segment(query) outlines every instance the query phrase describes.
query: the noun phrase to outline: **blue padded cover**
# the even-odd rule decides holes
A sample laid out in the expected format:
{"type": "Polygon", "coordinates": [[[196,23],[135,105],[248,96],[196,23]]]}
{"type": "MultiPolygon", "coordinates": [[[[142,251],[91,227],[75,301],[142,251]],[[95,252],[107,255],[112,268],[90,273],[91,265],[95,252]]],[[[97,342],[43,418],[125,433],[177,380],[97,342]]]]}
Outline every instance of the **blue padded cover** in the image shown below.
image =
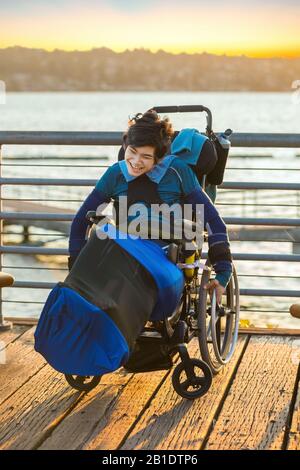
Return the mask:
{"type": "Polygon", "coordinates": [[[42,354],[50,365],[60,372],[77,375],[100,375],[114,371],[127,361],[129,354],[128,346],[122,334],[108,315],[101,309],[93,305],[71,289],[58,285],[50,293],[43,309],[35,334],[35,350],[42,354]]]}

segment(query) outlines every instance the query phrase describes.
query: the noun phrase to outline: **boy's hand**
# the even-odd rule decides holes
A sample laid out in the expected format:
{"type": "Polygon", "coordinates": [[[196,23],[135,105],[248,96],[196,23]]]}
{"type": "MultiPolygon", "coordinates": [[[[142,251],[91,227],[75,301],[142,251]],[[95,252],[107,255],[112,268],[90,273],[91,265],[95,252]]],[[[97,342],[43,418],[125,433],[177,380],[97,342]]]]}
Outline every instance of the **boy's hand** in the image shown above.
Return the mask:
{"type": "Polygon", "coordinates": [[[222,303],[222,295],[225,293],[226,289],[220,284],[218,280],[214,279],[212,280],[210,280],[204,287],[204,289],[209,290],[207,291],[209,292],[211,299],[213,294],[214,288],[216,291],[216,300],[218,305],[221,305],[222,303]]]}

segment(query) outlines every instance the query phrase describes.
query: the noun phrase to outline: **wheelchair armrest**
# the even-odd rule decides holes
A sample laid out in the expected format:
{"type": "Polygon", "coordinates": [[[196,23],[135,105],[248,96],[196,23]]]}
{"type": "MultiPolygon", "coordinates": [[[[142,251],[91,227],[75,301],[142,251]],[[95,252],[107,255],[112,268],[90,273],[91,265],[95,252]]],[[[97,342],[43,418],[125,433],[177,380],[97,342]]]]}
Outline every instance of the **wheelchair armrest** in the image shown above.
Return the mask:
{"type": "Polygon", "coordinates": [[[85,216],[88,221],[90,225],[97,224],[98,224],[100,220],[106,217],[108,217],[103,214],[98,215],[95,210],[91,210],[86,213],[86,216],[85,216]]]}
{"type": "Polygon", "coordinates": [[[185,251],[183,248],[183,242],[179,242],[175,243],[173,242],[168,245],[167,250],[167,256],[169,260],[175,264],[186,261],[186,259],[195,254],[197,250],[193,250],[185,251]]]}
{"type": "Polygon", "coordinates": [[[167,252],[167,256],[170,261],[175,264],[177,263],[179,255],[179,247],[177,244],[173,243],[171,243],[168,247],[167,252]]]}

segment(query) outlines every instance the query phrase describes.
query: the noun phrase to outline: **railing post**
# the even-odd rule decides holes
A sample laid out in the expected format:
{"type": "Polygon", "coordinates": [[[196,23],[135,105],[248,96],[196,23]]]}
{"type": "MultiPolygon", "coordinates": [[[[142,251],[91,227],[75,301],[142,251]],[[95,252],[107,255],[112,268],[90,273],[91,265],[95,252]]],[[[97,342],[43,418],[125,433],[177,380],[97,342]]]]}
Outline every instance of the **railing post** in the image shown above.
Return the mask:
{"type": "MultiPolygon", "coordinates": [[[[0,285],[0,331],[4,331],[8,330],[12,328],[12,323],[4,320],[3,318],[2,307],[2,289],[0,285]]],[[[2,174],[2,147],[0,143],[0,210],[1,214],[3,211],[2,190],[2,180],[1,182],[2,174]]],[[[4,245],[3,244],[3,226],[4,226],[2,217],[0,217],[0,246],[4,245]]],[[[2,271],[3,261],[3,254],[1,250],[0,252],[0,272],[2,271]]]]}

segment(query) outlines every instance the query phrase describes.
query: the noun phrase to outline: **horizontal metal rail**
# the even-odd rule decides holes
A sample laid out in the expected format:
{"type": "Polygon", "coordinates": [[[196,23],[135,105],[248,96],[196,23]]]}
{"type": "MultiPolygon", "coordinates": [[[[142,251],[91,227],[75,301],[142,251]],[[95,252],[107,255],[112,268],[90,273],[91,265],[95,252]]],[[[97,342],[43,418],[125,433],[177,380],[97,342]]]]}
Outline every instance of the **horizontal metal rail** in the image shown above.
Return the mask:
{"type": "MultiPolygon", "coordinates": [[[[225,223],[229,225],[244,225],[257,226],[255,225],[264,226],[287,226],[296,227],[300,226],[300,219],[280,218],[258,218],[224,217],[225,223]]],[[[46,213],[43,212],[39,213],[11,212],[0,212],[0,219],[7,220],[27,220],[68,221],[72,221],[76,214],[46,213]]]]}
{"type": "MultiPolygon", "coordinates": [[[[4,156],[5,161],[28,161],[28,159],[35,161],[39,161],[41,160],[45,161],[49,160],[52,161],[67,160],[74,161],[74,159],[88,161],[92,160],[103,161],[109,161],[109,155],[82,155],[84,154],[78,155],[61,155],[57,154],[53,155],[34,155],[30,154],[28,155],[24,154],[22,155],[17,155],[13,156],[13,155],[4,156]]],[[[56,165],[59,166],[61,165],[56,165]]]]}
{"type": "Polygon", "coordinates": [[[74,187],[81,186],[95,186],[98,180],[96,179],[72,179],[50,178],[18,178],[9,177],[5,178],[0,178],[0,185],[15,185],[19,186],[21,185],[44,186],[76,186],[74,187]]]}
{"type": "Polygon", "coordinates": [[[282,183],[262,182],[225,182],[219,186],[220,189],[224,189],[247,190],[292,190],[296,191],[300,190],[300,183],[282,183]]]}
{"type": "MultiPolygon", "coordinates": [[[[67,248],[47,248],[43,247],[21,246],[0,246],[0,253],[18,254],[39,255],[58,255],[69,256],[69,252],[67,248]]],[[[233,253],[232,255],[234,260],[257,261],[279,261],[300,262],[300,255],[294,254],[289,255],[287,254],[276,254],[246,253],[233,253]]],[[[207,253],[203,252],[202,254],[202,258],[207,259],[207,253]]]]}
{"type": "Polygon", "coordinates": [[[72,221],[75,215],[76,214],[53,213],[35,213],[15,212],[0,212],[0,219],[7,220],[38,220],[43,221],[45,220],[50,221],[72,221]]]}
{"type": "MultiPolygon", "coordinates": [[[[300,173],[300,168],[293,168],[287,167],[289,168],[283,168],[275,167],[275,169],[272,165],[272,168],[268,167],[234,167],[226,166],[226,170],[234,170],[253,171],[269,171],[267,172],[274,171],[299,171],[300,173]]],[[[244,158],[242,155],[240,158],[244,158]]],[[[94,166],[97,168],[98,168],[98,166],[94,166]]]]}
{"type": "Polygon", "coordinates": [[[0,131],[0,145],[14,144],[25,145],[84,145],[105,145],[110,146],[117,145],[121,145],[122,141],[123,132],[118,131],[102,132],[84,132],[86,131],[79,132],[73,131],[69,132],[53,131],[0,131]]]}
{"type": "Polygon", "coordinates": [[[224,217],[225,223],[229,225],[237,225],[260,226],[300,226],[300,219],[280,218],[263,218],[231,217],[224,217]]]}
{"type": "Polygon", "coordinates": [[[66,165],[60,164],[59,165],[55,164],[30,164],[26,163],[20,164],[12,164],[2,163],[2,167],[22,167],[20,168],[28,167],[32,167],[37,168],[44,167],[65,168],[73,168],[71,169],[78,168],[86,168],[84,169],[91,168],[97,169],[102,168],[108,168],[108,165],[75,165],[70,164],[66,165]]]}
{"type": "MultiPolygon", "coordinates": [[[[29,155],[26,159],[24,159],[25,163],[2,163],[2,167],[22,167],[20,168],[29,167],[40,168],[40,167],[69,168],[91,168],[95,169],[104,168],[108,168],[109,166],[108,164],[104,165],[95,165],[79,164],[81,165],[73,164],[53,164],[27,163],[33,158],[29,155]]],[[[296,171],[300,172],[300,168],[276,168],[250,167],[226,167],[226,170],[230,170],[235,171],[235,170],[252,171],[291,171],[295,172],[296,171]]],[[[73,161],[77,158],[80,160],[85,160],[89,158],[85,157],[71,157],[73,161]]],[[[65,160],[66,158],[62,156],[61,159],[65,160]]],[[[41,161],[45,157],[40,157],[41,161]]],[[[15,157],[16,161],[19,158],[15,157]]],[[[242,155],[240,158],[244,158],[242,155]]],[[[101,158],[98,159],[101,160],[101,158]]]]}
{"type": "MultiPolygon", "coordinates": [[[[123,133],[122,131],[88,132],[83,131],[79,132],[74,131],[70,132],[50,131],[0,131],[0,145],[6,144],[33,145],[106,145],[108,146],[121,145],[123,133]]],[[[296,148],[300,147],[300,134],[286,133],[232,133],[229,139],[233,147],[259,147],[296,148]]]]}
{"type": "Polygon", "coordinates": [[[2,303],[6,303],[21,304],[39,304],[44,305],[45,302],[39,301],[32,301],[20,300],[16,300],[2,299],[2,303]]]}
{"type": "Polygon", "coordinates": [[[278,297],[300,297],[300,291],[298,290],[291,290],[269,289],[240,289],[240,294],[246,296],[257,296],[278,297]]]}
{"type": "Polygon", "coordinates": [[[57,283],[50,282],[30,281],[15,281],[12,287],[15,288],[26,288],[45,289],[52,289],[56,284],[57,283]]]}
{"type": "MultiPolygon", "coordinates": [[[[257,289],[240,289],[240,294],[247,296],[262,296],[283,297],[300,297],[300,290],[291,290],[257,289]]],[[[54,288],[57,283],[50,282],[30,281],[15,281],[14,286],[12,287],[21,288],[29,288],[46,289],[50,289],[54,288]]]]}
{"type": "MultiPolygon", "coordinates": [[[[0,131],[0,146],[13,144],[28,145],[98,145],[117,146],[121,145],[123,132],[56,132],[0,131]]],[[[233,147],[255,147],[300,148],[300,134],[276,133],[233,133],[230,138],[233,147]]],[[[84,187],[95,186],[97,179],[32,178],[4,177],[0,179],[0,191],[2,186],[53,186],[84,187]]],[[[300,191],[300,183],[241,181],[242,182],[226,181],[219,187],[223,190],[233,194],[237,191],[252,190],[268,191],[272,190],[279,191],[300,191]]],[[[18,220],[23,221],[31,221],[33,225],[38,221],[57,221],[68,228],[68,224],[74,217],[74,213],[32,213],[8,212],[1,210],[0,215],[0,221],[18,220]]],[[[282,218],[258,218],[228,217],[224,219],[227,225],[251,226],[290,227],[300,227],[300,219],[282,218]]],[[[234,261],[300,262],[300,254],[248,253],[233,253],[234,261]]],[[[0,242],[0,255],[4,253],[37,255],[36,254],[69,256],[67,248],[58,248],[23,246],[4,246],[0,242]]],[[[300,297],[300,290],[268,289],[241,289],[240,294],[247,296],[288,297],[300,297]]],[[[56,284],[52,282],[28,281],[16,281],[14,287],[19,288],[52,289],[56,284]]],[[[285,193],[279,196],[281,204],[285,193]]],[[[57,166],[53,165],[38,164],[37,166],[57,166]]],[[[207,259],[207,253],[203,253],[202,257],[207,259]]],[[[23,303],[32,303],[43,304],[43,302],[28,302],[23,303]]],[[[108,166],[102,163],[100,167],[105,168],[108,166]]],[[[98,160],[104,160],[100,157],[95,156],[98,160]]],[[[4,200],[0,197],[0,204],[4,200]]],[[[11,299],[6,302],[15,302],[11,299]]],[[[67,165],[56,165],[61,166],[69,167],[67,165]]],[[[257,158],[261,155],[252,156],[257,158]]],[[[264,168],[259,171],[268,170],[264,168]]],[[[245,168],[235,168],[241,170],[245,168]]]]}
{"type": "MultiPolygon", "coordinates": [[[[95,186],[98,180],[96,179],[72,179],[50,178],[26,178],[2,177],[0,180],[0,185],[13,185],[52,186],[95,186]]],[[[300,183],[279,183],[257,182],[232,182],[228,181],[219,186],[220,189],[247,190],[257,190],[261,189],[268,190],[289,190],[296,191],[300,190],[300,183]]]]}
{"type": "Polygon", "coordinates": [[[67,271],[68,269],[69,268],[63,267],[55,268],[51,267],[37,266],[20,266],[12,265],[14,266],[8,265],[3,265],[2,268],[5,269],[24,270],[36,270],[41,271],[39,270],[48,271],[67,271]]]}
{"type": "Polygon", "coordinates": [[[265,147],[288,148],[296,148],[300,147],[300,134],[282,133],[233,133],[229,138],[233,147],[260,147],[267,148],[265,147]]]}
{"type": "Polygon", "coordinates": [[[69,251],[65,248],[46,248],[42,247],[22,246],[17,246],[4,245],[0,246],[0,253],[18,254],[39,255],[60,255],[69,256],[69,251]]]}

